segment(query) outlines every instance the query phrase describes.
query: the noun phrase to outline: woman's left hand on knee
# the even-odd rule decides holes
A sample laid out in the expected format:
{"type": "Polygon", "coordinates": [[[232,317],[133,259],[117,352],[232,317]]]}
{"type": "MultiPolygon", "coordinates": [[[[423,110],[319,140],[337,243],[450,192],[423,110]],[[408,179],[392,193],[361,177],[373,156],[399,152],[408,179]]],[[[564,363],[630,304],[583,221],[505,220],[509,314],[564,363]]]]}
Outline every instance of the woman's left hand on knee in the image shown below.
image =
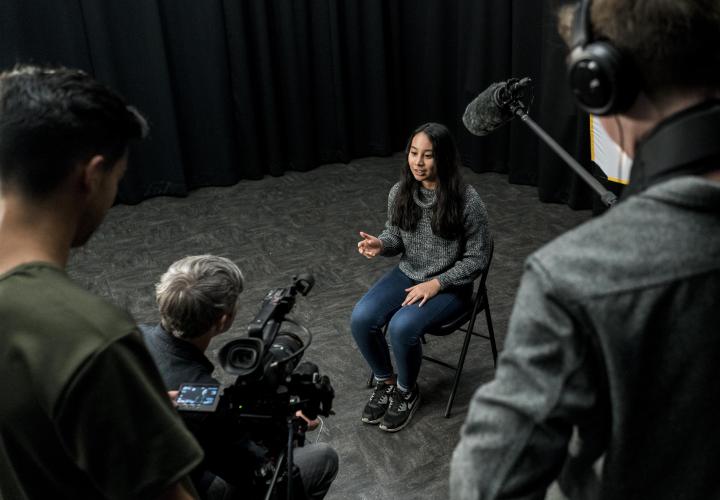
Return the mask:
{"type": "Polygon", "coordinates": [[[402,306],[410,305],[420,300],[419,307],[420,307],[426,302],[439,293],[441,286],[439,280],[436,278],[405,289],[408,293],[402,304],[402,306]]]}

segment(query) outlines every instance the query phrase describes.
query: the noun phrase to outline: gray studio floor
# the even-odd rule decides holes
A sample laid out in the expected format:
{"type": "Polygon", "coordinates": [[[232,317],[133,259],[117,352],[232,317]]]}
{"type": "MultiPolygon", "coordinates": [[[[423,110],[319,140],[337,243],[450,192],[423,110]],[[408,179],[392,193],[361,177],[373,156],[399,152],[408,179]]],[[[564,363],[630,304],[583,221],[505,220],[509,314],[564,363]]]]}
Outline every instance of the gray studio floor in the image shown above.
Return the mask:
{"type": "MultiPolygon", "coordinates": [[[[139,322],[154,322],[157,318],[153,295],[153,284],[172,261],[190,254],[213,253],[233,259],[245,273],[247,287],[241,298],[241,308],[233,329],[210,344],[213,354],[229,339],[243,334],[269,288],[288,286],[293,275],[307,270],[315,275],[316,285],[308,297],[299,299],[293,314],[312,330],[315,338],[304,359],[316,362],[331,379],[335,389],[334,416],[325,419],[324,431],[307,434],[312,439],[331,443],[340,455],[341,469],[327,499],[446,499],[449,462],[473,389],[492,378],[493,365],[489,347],[483,339],[473,340],[453,412],[447,420],[442,414],[453,376],[442,368],[424,363],[419,379],[424,399],[408,428],[394,435],[360,423],[360,414],[369,391],[364,387],[368,371],[349,333],[349,317],[354,303],[376,279],[397,262],[396,258],[367,260],[356,252],[359,230],[378,235],[385,221],[387,192],[398,177],[404,157],[398,155],[388,158],[369,158],[341,164],[323,166],[307,173],[288,173],[282,177],[241,182],[231,187],[199,189],[186,198],[153,198],[135,206],[115,206],[103,225],[87,246],[73,253],[69,267],[70,276],[132,313],[139,322]]],[[[590,217],[589,211],[574,212],[566,206],[539,203],[535,188],[508,184],[503,174],[476,174],[463,167],[464,178],[475,186],[486,204],[495,238],[495,254],[488,280],[490,304],[500,347],[503,340],[525,257],[541,245],[590,217]]],[[[459,352],[461,339],[459,335],[441,339],[430,339],[425,351],[452,360],[459,352]]],[[[225,382],[231,379],[217,372],[225,382]]]]}

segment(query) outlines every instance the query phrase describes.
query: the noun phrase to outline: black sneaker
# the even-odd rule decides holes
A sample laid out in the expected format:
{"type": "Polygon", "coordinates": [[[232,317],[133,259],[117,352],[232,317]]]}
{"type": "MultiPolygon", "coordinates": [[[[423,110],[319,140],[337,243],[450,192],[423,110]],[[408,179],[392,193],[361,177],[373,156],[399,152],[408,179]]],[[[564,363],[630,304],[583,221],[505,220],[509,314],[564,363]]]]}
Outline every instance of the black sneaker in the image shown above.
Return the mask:
{"type": "Polygon", "coordinates": [[[395,387],[395,384],[387,384],[383,381],[377,381],[375,388],[370,398],[363,411],[362,418],[362,422],[369,424],[376,424],[381,421],[387,410],[392,392],[395,387]]]}
{"type": "Polygon", "coordinates": [[[397,388],[390,396],[390,403],[386,412],[380,425],[380,429],[389,432],[396,432],[401,430],[409,423],[411,418],[419,405],[420,399],[420,393],[417,383],[412,391],[404,392],[397,388]]]}

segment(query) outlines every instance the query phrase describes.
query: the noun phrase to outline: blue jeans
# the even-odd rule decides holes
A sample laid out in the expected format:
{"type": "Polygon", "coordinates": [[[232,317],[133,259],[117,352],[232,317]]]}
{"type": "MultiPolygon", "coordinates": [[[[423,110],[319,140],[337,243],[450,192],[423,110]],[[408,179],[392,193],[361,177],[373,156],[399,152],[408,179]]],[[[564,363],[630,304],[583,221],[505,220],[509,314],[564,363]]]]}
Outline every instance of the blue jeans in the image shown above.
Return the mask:
{"type": "Polygon", "coordinates": [[[388,323],[388,335],[397,364],[398,386],[403,390],[409,390],[415,386],[422,359],[422,351],[420,336],[430,327],[441,324],[461,313],[465,308],[469,307],[472,294],[472,284],[444,290],[420,307],[417,302],[411,305],[400,307],[407,294],[405,289],[420,283],[407,277],[399,268],[395,267],[372,286],[356,305],[351,315],[351,328],[352,334],[362,354],[378,380],[387,380],[394,374],[387,342],[382,331],[384,325],[388,323]]]}

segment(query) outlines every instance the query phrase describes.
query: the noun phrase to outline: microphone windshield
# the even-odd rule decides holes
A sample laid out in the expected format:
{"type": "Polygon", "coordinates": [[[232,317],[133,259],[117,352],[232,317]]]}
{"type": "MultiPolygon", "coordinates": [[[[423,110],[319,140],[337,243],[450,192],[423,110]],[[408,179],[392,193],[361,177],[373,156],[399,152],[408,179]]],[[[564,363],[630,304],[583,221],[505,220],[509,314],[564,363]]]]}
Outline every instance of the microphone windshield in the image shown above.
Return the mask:
{"type": "Polygon", "coordinates": [[[495,130],[513,118],[513,114],[507,106],[501,104],[502,100],[499,100],[499,93],[505,90],[508,82],[498,82],[492,84],[472,101],[467,106],[462,119],[464,124],[468,131],[477,136],[484,136],[495,130]]]}
{"type": "Polygon", "coordinates": [[[513,78],[506,81],[494,83],[485,90],[468,105],[463,116],[463,123],[472,134],[482,136],[495,130],[514,117],[517,112],[524,113],[529,107],[532,100],[532,80],[526,77],[521,79],[513,78]]]}

